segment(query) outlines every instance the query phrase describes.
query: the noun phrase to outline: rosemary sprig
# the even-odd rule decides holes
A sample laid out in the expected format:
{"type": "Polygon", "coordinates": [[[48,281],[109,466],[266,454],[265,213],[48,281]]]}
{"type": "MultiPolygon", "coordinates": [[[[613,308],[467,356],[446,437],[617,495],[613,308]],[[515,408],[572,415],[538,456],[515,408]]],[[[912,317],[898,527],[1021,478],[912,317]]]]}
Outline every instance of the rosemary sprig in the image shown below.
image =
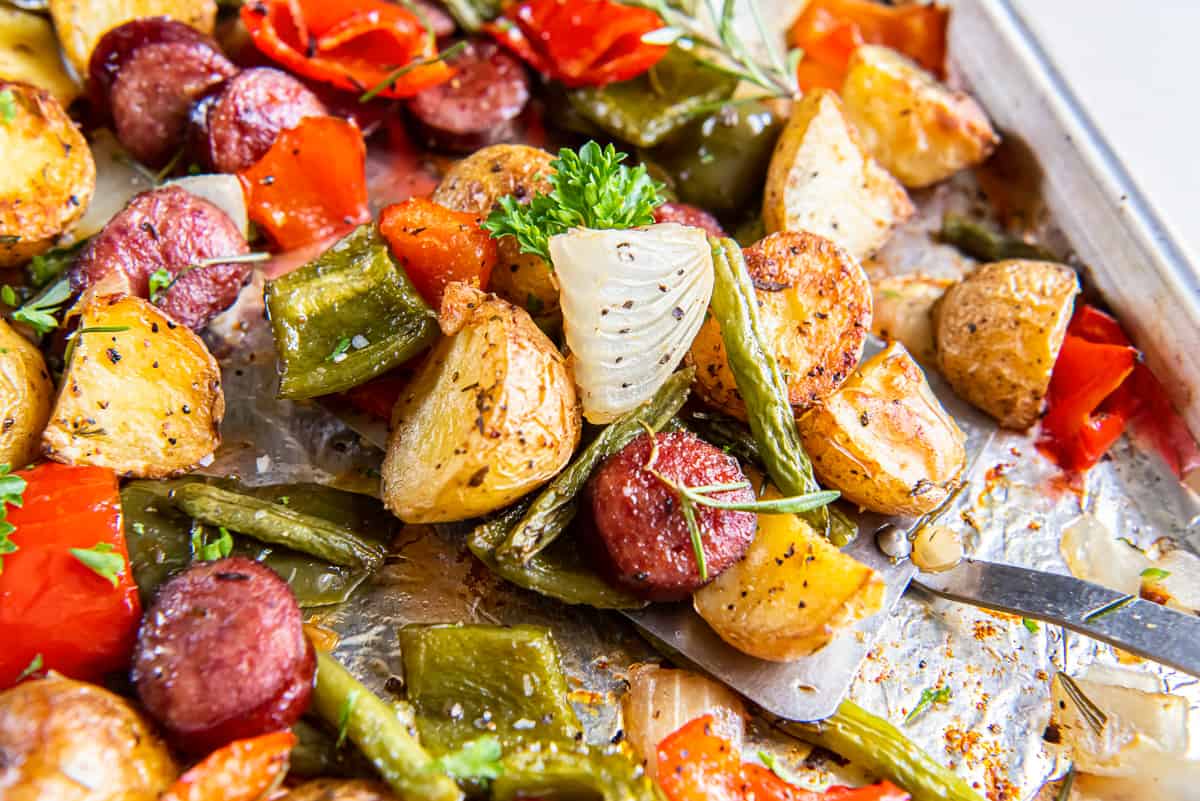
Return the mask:
{"type": "Polygon", "coordinates": [[[192,271],[217,264],[240,263],[253,263],[265,261],[271,258],[270,254],[263,252],[252,252],[244,254],[240,254],[222,257],[214,257],[201,259],[172,275],[166,268],[160,267],[149,276],[149,300],[153,303],[158,304],[180,279],[192,271]]]}
{"type": "Polygon", "coordinates": [[[1108,721],[1107,715],[1087,696],[1073,679],[1064,673],[1059,673],[1058,677],[1068,697],[1078,709],[1081,715],[1097,737],[1101,735],[1108,721]]]}
{"type": "Polygon", "coordinates": [[[457,55],[467,47],[465,39],[454,44],[431,57],[426,57],[414,60],[408,64],[394,70],[390,73],[380,82],[363,93],[359,98],[359,103],[366,103],[393,86],[396,80],[419,67],[431,65],[440,61],[445,61],[457,55]]]}

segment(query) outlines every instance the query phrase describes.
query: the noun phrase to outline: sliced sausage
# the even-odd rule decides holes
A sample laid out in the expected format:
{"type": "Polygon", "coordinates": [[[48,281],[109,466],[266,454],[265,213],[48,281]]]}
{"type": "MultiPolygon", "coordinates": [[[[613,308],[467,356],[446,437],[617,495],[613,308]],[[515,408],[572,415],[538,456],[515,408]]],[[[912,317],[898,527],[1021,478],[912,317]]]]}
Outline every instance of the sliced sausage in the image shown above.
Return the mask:
{"type": "Polygon", "coordinates": [[[201,32],[181,22],[165,17],[145,17],[132,20],[109,30],[99,41],[92,52],[88,70],[88,77],[93,98],[102,106],[107,107],[110,92],[120,70],[137,49],[147,44],[174,43],[206,44],[216,52],[220,51],[216,42],[201,32]]]}
{"type": "MultiPolygon", "coordinates": [[[[703,586],[689,530],[676,492],[645,468],[653,452],[649,435],[641,435],[598,468],[586,487],[594,522],[593,538],[599,557],[618,584],[649,600],[668,601],[682,599],[703,586]]],[[[677,485],[691,487],[747,481],[735,459],[686,431],[656,435],[658,450],[653,469],[677,485]]],[[[727,511],[699,505],[695,508],[708,574],[710,580],[743,556],[757,528],[754,513],[727,511]]],[[[753,502],[755,493],[748,488],[711,494],[714,499],[733,502],[753,502]]]]}
{"type": "Polygon", "coordinates": [[[473,152],[479,148],[516,138],[517,119],[527,104],[530,94],[528,77],[521,62],[491,41],[470,41],[463,52],[452,61],[457,73],[448,81],[420,92],[407,103],[417,125],[419,137],[430,147],[459,152],[473,152]]]}
{"type": "Polygon", "coordinates": [[[666,202],[654,209],[654,218],[656,223],[671,222],[701,228],[713,236],[722,237],[727,236],[721,225],[715,217],[708,212],[696,206],[684,203],[674,202],[666,202]]]}
{"type": "Polygon", "coordinates": [[[122,144],[137,160],[152,166],[162,166],[183,144],[192,103],[214,85],[236,73],[237,69],[224,55],[205,42],[173,42],[147,44],[139,47],[124,61],[113,83],[109,98],[115,131],[122,144]]]}
{"type": "Polygon", "coordinates": [[[166,186],[137,195],[85,247],[71,270],[72,286],[76,291],[103,280],[119,279],[118,288],[148,299],[150,276],[161,268],[176,279],[156,302],[176,321],[199,330],[216,314],[233,303],[253,267],[244,263],[206,263],[212,259],[247,254],[249,246],[234,222],[220,208],[176,186],[166,186]]]}
{"type": "Polygon", "coordinates": [[[280,132],[294,127],[305,117],[326,115],[328,111],[319,98],[301,82],[284,72],[266,66],[244,70],[218,86],[212,94],[194,107],[191,116],[200,157],[217,172],[234,173],[255,163],[267,152],[280,132]]]}
{"type": "Polygon", "coordinates": [[[142,622],[133,661],[132,678],[142,704],[181,749],[191,753],[206,753],[228,742],[290,727],[307,708],[313,685],[316,658],[303,632],[301,612],[288,585],[269,568],[241,556],[194,564],[162,586],[142,622]]]}

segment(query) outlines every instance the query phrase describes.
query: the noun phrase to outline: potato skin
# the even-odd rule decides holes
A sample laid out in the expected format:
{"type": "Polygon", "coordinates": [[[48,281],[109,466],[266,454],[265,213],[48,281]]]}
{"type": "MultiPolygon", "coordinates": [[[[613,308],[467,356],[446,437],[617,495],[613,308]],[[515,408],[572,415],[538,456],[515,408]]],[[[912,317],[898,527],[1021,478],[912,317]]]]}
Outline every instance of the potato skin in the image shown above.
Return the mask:
{"type": "Polygon", "coordinates": [[[382,473],[382,496],[389,510],[408,523],[446,522],[467,519],[499,509],[549,480],[567,463],[580,437],[581,416],[574,384],[562,355],[523,309],[457,282],[447,287],[439,318],[445,334],[397,404],[382,473]]]}
{"type": "Polygon", "coordinates": [[[953,280],[912,274],[900,276],[889,276],[872,282],[873,306],[872,332],[882,339],[899,341],[919,363],[929,366],[936,366],[936,351],[933,324],[933,309],[953,280]]]}
{"type": "Polygon", "coordinates": [[[880,163],[907,187],[917,188],[929,186],[987,158],[1000,141],[982,108],[967,93],[951,91],[918,65],[896,51],[878,45],[866,45],[855,49],[842,90],[845,107],[867,148],[880,163]]]}
{"type": "Polygon", "coordinates": [[[914,208],[902,186],[872,158],[862,144],[837,94],[821,88],[807,93],[794,105],[788,123],[775,146],[766,181],[762,211],[766,231],[806,231],[831,239],[847,250],[854,259],[863,260],[885,244],[893,229],[913,215],[914,208]]]}
{"type": "Polygon", "coordinates": [[[839,390],[803,414],[797,421],[802,443],[812,461],[814,471],[823,484],[841,491],[846,499],[867,509],[887,515],[916,516],[932,511],[951,495],[965,466],[964,434],[933,394],[921,370],[902,345],[893,341],[884,351],[867,360],[839,390]]]}
{"type": "MultiPolygon", "coordinates": [[[[555,157],[546,151],[524,145],[500,144],[483,148],[456,163],[445,176],[432,195],[432,200],[445,207],[487,217],[502,196],[511,195],[526,203],[537,193],[548,193],[553,189],[545,177],[554,170],[549,164],[555,157]]],[[[521,253],[514,237],[503,237],[498,241],[499,259],[492,273],[488,289],[513,304],[524,308],[542,325],[557,325],[561,319],[558,284],[548,264],[538,255],[521,253]]]]}
{"type": "Polygon", "coordinates": [[[219,365],[196,333],[172,320],[145,299],[120,294],[86,295],[80,307],[80,328],[115,327],[127,330],[77,334],[56,403],[42,440],[44,455],[61,463],[106,466],[122,475],[143,478],[163,478],[189,471],[220,445],[219,427],[225,408],[219,365]]]}
{"type": "MultiPolygon", "coordinates": [[[[759,515],[758,534],[743,559],[693,595],[695,610],[723,640],[747,654],[771,661],[789,661],[817,652],[840,632],[880,609],[886,585],[874,570],[841,552],[796,515],[759,515]]],[[[763,498],[781,497],[773,487],[769,487],[763,498]]]]}
{"type": "Polygon", "coordinates": [[[48,420],[54,396],[54,386],[40,352],[33,344],[17,333],[4,321],[0,319],[0,464],[23,466],[34,461],[40,451],[41,433],[48,420]]]}
{"type": "MultiPolygon", "coordinates": [[[[868,280],[862,268],[833,242],[808,232],[782,232],[770,235],[744,251],[747,268],[755,286],[761,324],[787,384],[790,403],[797,412],[829,395],[850,375],[861,356],[872,315],[872,297],[868,280]]],[[[705,403],[745,421],[747,413],[728,362],[719,323],[709,315],[692,344],[690,357],[697,367],[695,388],[705,403]]]]}
{"type": "Polygon", "coordinates": [[[0,267],[18,265],[50,248],[55,238],[70,228],[84,213],[95,187],[95,164],[86,141],[58,102],[48,91],[25,84],[0,80],[0,91],[12,91],[16,113],[12,120],[0,126],[0,153],[4,153],[5,167],[0,172],[0,267]]]}
{"type": "Polygon", "coordinates": [[[377,782],[358,779],[353,780],[322,778],[309,781],[289,791],[280,801],[397,801],[396,797],[383,785],[377,782]]]}
{"type": "Polygon", "coordinates": [[[86,75],[91,52],[104,33],[128,21],[142,17],[166,16],[184,23],[206,34],[213,34],[217,10],[216,0],[49,0],[49,9],[64,53],[78,75],[86,75]]]}
{"type": "Polygon", "coordinates": [[[179,774],[173,760],[162,741],[127,701],[101,688],[51,673],[47,678],[25,682],[0,694],[0,797],[12,801],[155,801],[179,774]]]}
{"type": "Polygon", "coordinates": [[[1037,421],[1080,286],[1075,272],[1062,264],[1027,260],[1010,260],[983,265],[946,291],[934,314],[939,370],[958,394],[996,419],[1003,427],[1024,431],[1037,421]]]}
{"type": "Polygon", "coordinates": [[[65,109],[80,93],[81,87],[64,69],[55,32],[49,20],[40,15],[0,5],[0,78],[28,83],[51,92],[65,109]]]}

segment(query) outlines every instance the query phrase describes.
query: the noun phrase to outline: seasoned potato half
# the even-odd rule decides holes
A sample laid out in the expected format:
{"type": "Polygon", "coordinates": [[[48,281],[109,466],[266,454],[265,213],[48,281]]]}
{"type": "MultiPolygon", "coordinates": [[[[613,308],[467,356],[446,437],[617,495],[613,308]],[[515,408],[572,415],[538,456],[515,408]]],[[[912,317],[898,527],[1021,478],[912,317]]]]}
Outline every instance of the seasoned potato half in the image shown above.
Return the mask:
{"type": "Polygon", "coordinates": [[[1042,261],[1012,260],[983,265],[948,290],[933,312],[939,370],[961,396],[999,421],[1002,426],[1020,431],[1031,427],[1038,418],[1079,289],[1076,273],[1064,265],[1042,261]]]}
{"type": "Polygon", "coordinates": [[[457,282],[446,289],[439,318],[446,337],[438,344],[398,403],[383,469],[382,497],[389,509],[405,522],[424,523],[463,520],[500,509],[550,479],[567,463],[580,437],[581,419],[574,384],[561,354],[523,309],[457,282]]]}
{"type": "Polygon", "coordinates": [[[6,164],[0,170],[0,267],[17,265],[50,248],[55,238],[68,229],[83,213],[91,199],[95,184],[95,166],[88,144],[58,102],[48,91],[22,83],[0,81],[0,92],[11,96],[13,117],[0,126],[0,151],[6,164]]]}
{"type": "Polygon", "coordinates": [[[986,159],[1000,141],[982,108],[967,94],[950,90],[915,63],[896,51],[882,46],[868,45],[857,48],[852,58],[842,91],[845,107],[868,151],[904,185],[913,188],[929,186],[986,159]]]}
{"type": "Polygon", "coordinates": [[[40,351],[0,319],[0,463],[16,467],[28,464],[35,460],[40,452],[41,435],[49,417],[54,395],[54,386],[40,351]]]}
{"type": "MultiPolygon", "coordinates": [[[[863,269],[833,242],[810,233],[784,232],[770,235],[744,251],[747,268],[754,283],[761,325],[788,387],[790,403],[798,412],[830,394],[848,377],[860,359],[872,316],[871,289],[863,269]]],[[[696,390],[705,402],[740,419],[746,419],[746,410],[728,361],[719,323],[710,315],[704,322],[690,349],[690,357],[697,367],[696,390]]]]}
{"type": "Polygon", "coordinates": [[[915,275],[889,276],[872,282],[873,296],[873,310],[872,331],[882,339],[899,341],[922,365],[932,366],[936,364],[936,355],[933,326],[933,308],[954,280],[915,275]]]}
{"type": "Polygon", "coordinates": [[[49,9],[64,52],[77,74],[86,76],[88,64],[93,49],[106,31],[134,19],[144,17],[166,16],[184,23],[207,34],[213,34],[217,9],[216,0],[49,0],[49,9]]]}
{"type": "Polygon", "coordinates": [[[767,176],[763,205],[763,220],[767,231],[807,231],[835,241],[859,261],[872,254],[886,242],[893,228],[913,215],[913,207],[903,187],[878,164],[861,145],[836,93],[822,89],[809,92],[793,108],[790,119],[775,147],[767,176]]]}
{"type": "MultiPolygon", "coordinates": [[[[484,148],[458,162],[444,177],[432,196],[433,201],[449,208],[487,217],[502,196],[511,195],[526,203],[537,193],[549,193],[552,188],[545,176],[554,170],[549,165],[555,156],[543,150],[522,145],[502,144],[484,148]]],[[[525,309],[541,324],[556,325],[560,320],[558,285],[548,264],[538,255],[521,253],[514,237],[505,237],[499,240],[499,257],[488,288],[506,300],[525,309]]]]}
{"type": "Polygon", "coordinates": [[[162,478],[188,471],[214,452],[220,443],[219,426],[225,407],[219,365],[195,332],[174,322],[145,299],[117,294],[86,296],[80,308],[80,326],[73,340],[63,381],[42,443],[47,457],[64,463],[106,466],[127,477],[162,478]]]}
{"type": "Polygon", "coordinates": [[[27,83],[50,92],[65,109],[79,95],[81,87],[64,69],[55,32],[49,20],[40,15],[0,5],[0,79],[27,83]]]}
{"type": "MultiPolygon", "coordinates": [[[[838,550],[796,515],[759,515],[757,534],[743,560],[721,574],[714,581],[694,594],[694,608],[722,639],[747,654],[770,661],[789,661],[814,653],[858,621],[880,610],[886,585],[874,570],[838,550]]],[[[768,499],[781,497],[772,486],[763,497],[768,499]]]]}
{"type": "Polygon", "coordinates": [[[27,681],[0,694],[0,795],[7,801],[156,801],[179,774],[169,751],[150,726],[126,700],[95,685],[68,679],[53,673],[46,678],[27,681]],[[80,770],[85,770],[86,782],[81,780],[80,770]]]}
{"type": "Polygon", "coordinates": [[[818,478],[827,486],[840,490],[845,498],[869,510],[889,515],[917,516],[932,511],[951,494],[965,466],[964,435],[929,388],[923,372],[901,344],[892,341],[887,348],[864,363],[840,389],[797,419],[800,437],[818,478]]]}

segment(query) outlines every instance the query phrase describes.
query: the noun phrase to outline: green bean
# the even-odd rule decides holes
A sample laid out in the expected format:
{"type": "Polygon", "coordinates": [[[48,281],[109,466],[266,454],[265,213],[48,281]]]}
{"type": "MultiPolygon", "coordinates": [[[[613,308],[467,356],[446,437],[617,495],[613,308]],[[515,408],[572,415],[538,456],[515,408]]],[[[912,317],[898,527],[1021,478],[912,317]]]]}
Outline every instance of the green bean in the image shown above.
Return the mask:
{"type": "Polygon", "coordinates": [[[621,449],[643,432],[642,422],[657,430],[667,424],[686,401],[695,372],[693,367],[672,374],[649,402],[625,415],[605,428],[561,473],[545,487],[495,551],[495,559],[515,565],[525,565],[558,537],[574,517],[575,500],[598,464],[621,449]]]}
{"type": "MultiPolygon", "coordinates": [[[[515,585],[567,603],[605,609],[641,608],[645,602],[603,580],[592,567],[586,564],[577,548],[566,542],[558,543],[536,554],[525,564],[515,564],[495,558],[494,551],[528,510],[530,502],[523,502],[516,505],[497,517],[479,524],[467,539],[467,545],[474,555],[495,573],[515,585]]],[[[576,511],[576,504],[572,502],[550,514],[564,518],[553,522],[565,528],[576,511]]]]}
{"type": "Polygon", "coordinates": [[[460,801],[463,796],[454,781],[446,774],[438,770],[433,759],[402,723],[393,709],[357,680],[334,657],[318,650],[316,683],[312,698],[312,708],[330,726],[339,730],[362,751],[389,786],[405,801],[460,801]]]}
{"type": "Polygon", "coordinates": [[[185,513],[205,523],[224,527],[268,543],[285,546],[339,565],[375,569],[381,565],[387,550],[381,544],[367,540],[344,528],[319,517],[303,513],[281,504],[206,484],[195,483],[179,487],[170,494],[171,502],[185,513]]]}
{"type": "Polygon", "coordinates": [[[1029,243],[1017,237],[995,230],[983,223],[955,214],[946,214],[938,237],[942,242],[949,244],[971,257],[986,262],[992,262],[1010,259],[1031,259],[1056,261],[1053,255],[1039,245],[1029,243]]]}
{"type": "Polygon", "coordinates": [[[889,779],[910,793],[914,801],[984,801],[981,797],[962,779],[912,742],[887,721],[868,712],[850,701],[843,701],[834,715],[825,720],[813,723],[777,721],[776,725],[787,733],[837,754],[866,769],[872,774],[889,779]]]}
{"type": "Polygon", "coordinates": [[[516,801],[527,798],[594,798],[600,801],[662,801],[665,797],[641,767],[616,745],[588,746],[581,744],[570,747],[549,747],[545,744],[535,743],[507,753],[502,760],[503,773],[492,783],[491,794],[493,801],[516,801]]]}

